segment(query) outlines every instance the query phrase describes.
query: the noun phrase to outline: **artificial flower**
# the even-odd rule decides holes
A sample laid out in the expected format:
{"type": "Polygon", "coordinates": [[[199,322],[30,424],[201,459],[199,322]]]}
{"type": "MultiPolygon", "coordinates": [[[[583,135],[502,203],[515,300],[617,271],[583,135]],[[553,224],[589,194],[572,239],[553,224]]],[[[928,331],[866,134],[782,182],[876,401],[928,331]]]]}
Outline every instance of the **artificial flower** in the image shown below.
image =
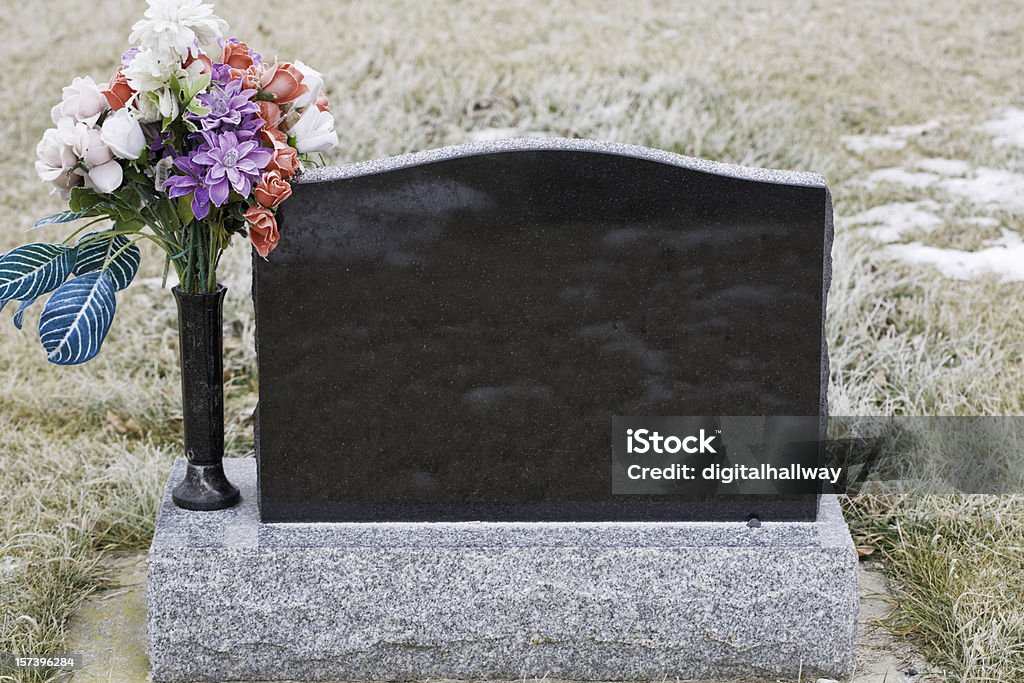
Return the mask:
{"type": "Polygon", "coordinates": [[[126,76],[124,74],[124,68],[122,65],[117,71],[107,88],[101,91],[111,109],[116,111],[122,109],[131,99],[135,92],[128,83],[126,76]]]}
{"type": "Polygon", "coordinates": [[[161,116],[165,119],[176,119],[180,111],[180,105],[178,97],[170,87],[165,87],[156,92],[158,109],[161,116]]]}
{"type": "Polygon", "coordinates": [[[322,112],[331,113],[331,109],[327,98],[323,92],[321,92],[315,102],[315,106],[322,112]]]}
{"type": "Polygon", "coordinates": [[[187,75],[179,61],[171,61],[161,58],[155,51],[142,49],[138,51],[124,69],[124,75],[129,85],[138,92],[154,92],[166,88],[173,78],[182,78],[187,75]]]}
{"type": "Polygon", "coordinates": [[[62,101],[51,112],[55,125],[61,117],[71,117],[90,126],[94,124],[108,104],[102,90],[106,88],[105,84],[101,87],[90,76],[74,78],[71,85],[64,87],[62,93],[62,101]]]}
{"type": "Polygon", "coordinates": [[[255,63],[249,47],[246,43],[235,40],[233,41],[229,40],[224,44],[221,62],[234,69],[246,70],[255,63]]]}
{"type": "Polygon", "coordinates": [[[290,180],[300,168],[300,162],[296,150],[290,146],[286,144],[279,146],[275,146],[272,157],[266,168],[269,171],[277,171],[286,180],[290,180]]]}
{"type": "Polygon", "coordinates": [[[103,193],[111,193],[119,187],[123,179],[123,171],[120,165],[114,158],[113,152],[101,139],[101,133],[99,129],[83,122],[75,122],[70,116],[58,122],[57,130],[62,142],[70,147],[77,160],[72,173],[82,176],[85,186],[103,193]]]}
{"type": "Polygon", "coordinates": [[[273,96],[276,103],[280,104],[292,101],[308,92],[308,88],[303,82],[303,73],[290,63],[276,63],[262,73],[260,80],[262,92],[273,96]]]}
{"type": "Polygon", "coordinates": [[[244,214],[244,218],[250,223],[249,234],[250,240],[260,256],[266,258],[276,247],[279,241],[278,225],[274,214],[269,210],[258,205],[252,205],[244,214]]]}
{"type": "Polygon", "coordinates": [[[146,145],[146,139],[141,126],[129,109],[123,108],[108,115],[103,122],[101,129],[100,139],[113,153],[118,158],[130,160],[138,159],[146,145]]]}
{"type": "Polygon", "coordinates": [[[151,50],[164,60],[179,61],[198,51],[197,45],[207,44],[222,37],[228,28],[227,23],[213,14],[213,6],[200,0],[148,0],[149,7],[144,14],[146,18],[135,23],[129,38],[130,42],[139,44],[143,50],[151,50]]]}
{"type": "Polygon", "coordinates": [[[261,172],[271,160],[274,151],[259,145],[258,140],[245,138],[242,134],[229,131],[217,134],[205,134],[206,143],[192,156],[192,162],[209,167],[205,179],[212,204],[219,207],[227,201],[231,188],[243,197],[248,197],[253,186],[260,181],[261,172]]]}
{"type": "Polygon", "coordinates": [[[259,117],[264,121],[265,125],[276,128],[282,119],[282,114],[281,107],[277,104],[273,102],[261,100],[256,103],[259,111],[259,117]]]}
{"type": "Polygon", "coordinates": [[[242,81],[232,81],[222,87],[212,87],[209,92],[198,95],[199,102],[210,111],[206,115],[199,116],[189,113],[188,118],[198,122],[204,131],[226,128],[231,129],[238,127],[259,113],[260,109],[256,103],[250,100],[256,94],[256,90],[242,90],[242,81]]]}
{"type": "Polygon", "coordinates": [[[278,206],[291,195],[292,191],[290,184],[283,179],[279,171],[273,170],[265,173],[256,187],[253,195],[257,202],[264,207],[272,209],[278,206]]]}
{"type": "MultiPolygon", "coordinates": [[[[37,160],[35,164],[35,169],[41,180],[52,183],[55,191],[59,191],[63,194],[70,190],[70,187],[79,181],[81,177],[70,173],[78,162],[78,158],[70,145],[65,142],[57,128],[50,128],[44,132],[43,137],[37,145],[37,160]]],[[[68,124],[73,125],[70,119],[66,119],[68,124]]]]}
{"type": "Polygon", "coordinates": [[[131,100],[129,100],[128,105],[135,113],[137,120],[144,124],[154,123],[162,119],[158,103],[158,98],[156,94],[151,92],[145,93],[136,93],[131,100]]]}
{"type": "Polygon", "coordinates": [[[334,128],[335,122],[332,114],[328,111],[321,111],[317,106],[310,106],[302,114],[298,121],[289,128],[288,132],[295,140],[295,147],[298,152],[303,153],[320,152],[329,150],[338,145],[338,138],[334,128]]]}
{"type": "Polygon", "coordinates": [[[323,85],[323,79],[321,73],[303,63],[297,59],[292,65],[303,75],[302,83],[307,87],[307,92],[296,98],[293,103],[296,108],[303,108],[315,102],[320,95],[323,85]]]}
{"type": "Polygon", "coordinates": [[[210,209],[209,192],[204,181],[207,171],[207,167],[198,164],[186,156],[179,156],[173,160],[173,166],[185,175],[170,175],[160,186],[168,192],[168,196],[173,199],[192,194],[191,208],[194,216],[201,220],[208,216],[210,209]]]}
{"type": "Polygon", "coordinates": [[[182,67],[188,74],[190,78],[194,78],[199,75],[204,74],[212,74],[213,70],[213,63],[209,56],[200,51],[197,55],[191,55],[182,62],[182,67]]]}

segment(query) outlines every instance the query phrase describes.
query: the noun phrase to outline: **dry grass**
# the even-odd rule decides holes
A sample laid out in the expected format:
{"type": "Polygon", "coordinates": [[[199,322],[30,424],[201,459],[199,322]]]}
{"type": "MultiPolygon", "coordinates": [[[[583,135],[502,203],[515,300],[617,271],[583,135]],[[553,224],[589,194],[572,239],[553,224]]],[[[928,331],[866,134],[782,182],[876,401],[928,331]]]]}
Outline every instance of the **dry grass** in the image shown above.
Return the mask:
{"type": "MultiPolygon", "coordinates": [[[[891,2],[600,2],[290,1],[285,6],[222,0],[218,10],[241,36],[268,55],[297,56],[325,71],[343,142],[333,161],[360,159],[461,142],[486,127],[624,141],[739,163],[820,171],[831,180],[838,217],[903,198],[897,188],[865,188],[857,180],[874,168],[898,165],[916,157],[941,156],[1021,171],[1021,150],[995,147],[971,126],[1023,100],[1024,16],[1015,2],[998,0],[967,9],[952,0],[891,2]],[[944,126],[898,150],[855,156],[838,144],[840,135],[884,132],[888,125],[912,124],[941,118],[944,126]]],[[[48,366],[31,329],[21,334],[0,319],[0,651],[61,652],[63,620],[83,594],[100,584],[95,559],[100,548],[144,548],[148,543],[161,479],[177,451],[179,412],[173,303],[169,293],[139,282],[120,295],[117,317],[101,357],[81,368],[48,366]]],[[[910,269],[883,258],[874,244],[844,229],[840,221],[829,323],[833,370],[830,398],[835,414],[1022,414],[1023,286],[989,279],[950,283],[928,269],[910,269]]],[[[924,641],[955,681],[1024,681],[1024,567],[1020,565],[1024,504],[1015,499],[917,499],[892,505],[864,500],[853,509],[859,533],[874,534],[900,587],[899,626],[924,641]]],[[[94,2],[1,0],[2,90],[17,96],[0,121],[0,208],[6,220],[0,250],[22,242],[31,220],[60,208],[33,174],[34,147],[61,86],[80,73],[106,78],[142,5],[141,0],[106,0],[94,2]]],[[[229,442],[236,455],[249,447],[246,413],[253,407],[255,379],[246,253],[237,248],[223,268],[228,285],[229,442]]],[[[980,237],[951,227],[940,233],[943,244],[972,245],[980,237]]],[[[159,259],[149,252],[140,279],[159,277],[159,259]]],[[[964,207],[939,196],[951,218],[971,215],[964,207]]],[[[1008,227],[1021,229],[1021,216],[993,213],[1008,227]]]]}

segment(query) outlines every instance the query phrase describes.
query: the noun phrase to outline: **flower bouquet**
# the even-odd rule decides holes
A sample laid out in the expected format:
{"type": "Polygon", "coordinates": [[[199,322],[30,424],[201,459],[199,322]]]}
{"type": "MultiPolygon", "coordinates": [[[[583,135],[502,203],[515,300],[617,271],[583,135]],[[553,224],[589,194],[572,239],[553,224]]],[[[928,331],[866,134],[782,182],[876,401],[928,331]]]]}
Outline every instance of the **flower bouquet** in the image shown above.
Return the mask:
{"type": "Polygon", "coordinates": [[[173,265],[183,294],[216,293],[218,260],[234,235],[246,235],[260,256],[266,258],[279,241],[275,210],[291,193],[290,180],[317,154],[338,144],[320,73],[300,62],[269,61],[240,40],[225,37],[228,25],[200,0],[149,0],[145,18],[134,24],[130,43],[109,83],[97,83],[90,77],[75,77],[51,112],[54,127],[46,130],[37,148],[36,172],[69,202],[69,209],[38,221],[34,227],[88,220],[60,244],[35,242],[14,249],[0,257],[0,307],[18,300],[14,323],[20,330],[25,310],[40,296],[53,292],[39,318],[39,338],[51,362],[64,365],[83,363],[97,355],[116,311],[115,292],[128,286],[139,268],[141,254],[136,243],[145,238],[165,252],[164,278],[173,265]],[[107,228],[86,233],[89,227],[109,219],[107,228]]]}
{"type": "Polygon", "coordinates": [[[171,493],[178,506],[194,510],[220,510],[239,501],[239,491],[223,475],[222,303],[225,288],[217,283],[218,260],[234,235],[247,235],[257,253],[265,259],[279,242],[276,208],[291,195],[290,181],[314,155],[338,144],[320,73],[300,62],[269,61],[237,39],[224,37],[228,26],[202,0],[149,0],[145,18],[134,24],[127,49],[109,83],[96,83],[90,76],[75,78],[51,113],[54,127],[46,130],[37,148],[36,173],[68,202],[68,209],[38,221],[34,227],[84,221],[63,243],[38,242],[18,247],[0,257],[0,307],[18,300],[13,322],[20,330],[26,309],[40,296],[53,292],[39,317],[39,337],[50,361],[62,365],[81,364],[97,355],[114,317],[117,291],[129,286],[140,266],[139,240],[148,239],[164,250],[164,281],[173,265],[179,282],[173,290],[178,305],[184,415],[185,477],[171,493]],[[91,225],[110,220],[104,229],[88,231],[91,225]]]}

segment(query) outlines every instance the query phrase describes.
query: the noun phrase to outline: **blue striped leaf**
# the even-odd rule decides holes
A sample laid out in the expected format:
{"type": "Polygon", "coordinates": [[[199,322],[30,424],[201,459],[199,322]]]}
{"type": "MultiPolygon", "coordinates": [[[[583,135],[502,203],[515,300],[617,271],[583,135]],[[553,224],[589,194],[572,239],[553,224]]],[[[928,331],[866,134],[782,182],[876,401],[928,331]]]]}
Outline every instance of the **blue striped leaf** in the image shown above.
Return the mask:
{"type": "Polygon", "coordinates": [[[86,217],[96,215],[98,207],[94,206],[87,210],[81,211],[72,211],[66,210],[38,220],[34,223],[31,229],[37,229],[47,225],[71,222],[86,217]]]}
{"type": "Polygon", "coordinates": [[[141,260],[140,249],[124,235],[113,235],[106,239],[96,239],[97,236],[103,236],[106,232],[93,232],[82,237],[78,244],[78,254],[73,273],[78,276],[101,269],[109,256],[116,254],[107,267],[116,291],[124,289],[133,279],[138,271],[141,260]],[[85,240],[95,240],[85,244],[85,240]]]}
{"type": "Polygon", "coordinates": [[[79,277],[74,278],[60,286],[47,302],[39,321],[40,341],[47,352],[49,361],[59,365],[79,364],[89,360],[97,354],[108,331],[116,309],[115,290],[113,281],[108,271],[93,271],[79,277]]]}
{"type": "Polygon", "coordinates": [[[21,330],[23,326],[23,321],[25,310],[37,300],[33,298],[31,299],[27,299],[21,302],[13,317],[13,324],[17,329],[21,330]]]}
{"type": "Polygon", "coordinates": [[[0,301],[33,299],[58,287],[71,273],[75,265],[76,255],[76,248],[55,244],[33,243],[13,249],[0,258],[0,301]]]}

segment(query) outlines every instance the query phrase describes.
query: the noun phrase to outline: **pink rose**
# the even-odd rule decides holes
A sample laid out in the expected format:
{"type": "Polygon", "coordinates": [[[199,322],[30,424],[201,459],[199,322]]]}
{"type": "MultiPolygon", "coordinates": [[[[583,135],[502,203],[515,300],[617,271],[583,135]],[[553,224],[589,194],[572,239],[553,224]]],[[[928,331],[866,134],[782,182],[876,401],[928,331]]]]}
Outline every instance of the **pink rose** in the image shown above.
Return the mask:
{"type": "Polygon", "coordinates": [[[107,89],[101,91],[111,109],[115,111],[122,109],[136,92],[130,87],[126,78],[123,73],[124,67],[119,67],[114,77],[111,81],[107,89]]]}
{"type": "Polygon", "coordinates": [[[244,214],[245,219],[250,223],[249,237],[258,254],[265,259],[276,247],[279,241],[279,234],[276,219],[270,210],[258,205],[252,205],[244,214]]]}
{"type": "Polygon", "coordinates": [[[282,119],[282,114],[280,106],[273,102],[261,100],[257,102],[260,118],[264,120],[265,125],[276,128],[282,119]]]}
{"type": "Polygon", "coordinates": [[[265,173],[254,191],[254,197],[259,204],[269,209],[275,208],[291,195],[292,191],[290,184],[283,179],[279,171],[274,170],[265,173]]]}
{"type": "Polygon", "coordinates": [[[295,174],[299,168],[299,162],[297,151],[288,145],[284,145],[276,148],[272,158],[265,170],[279,172],[283,179],[290,180],[295,174]]]}
{"type": "Polygon", "coordinates": [[[303,84],[303,74],[291,64],[287,63],[276,63],[262,74],[261,79],[262,91],[274,96],[274,101],[279,104],[290,102],[309,91],[307,86],[303,84]]]}
{"type": "Polygon", "coordinates": [[[250,52],[250,49],[245,42],[229,43],[224,44],[223,56],[221,62],[234,69],[245,70],[252,66],[254,62],[250,52]]]}

